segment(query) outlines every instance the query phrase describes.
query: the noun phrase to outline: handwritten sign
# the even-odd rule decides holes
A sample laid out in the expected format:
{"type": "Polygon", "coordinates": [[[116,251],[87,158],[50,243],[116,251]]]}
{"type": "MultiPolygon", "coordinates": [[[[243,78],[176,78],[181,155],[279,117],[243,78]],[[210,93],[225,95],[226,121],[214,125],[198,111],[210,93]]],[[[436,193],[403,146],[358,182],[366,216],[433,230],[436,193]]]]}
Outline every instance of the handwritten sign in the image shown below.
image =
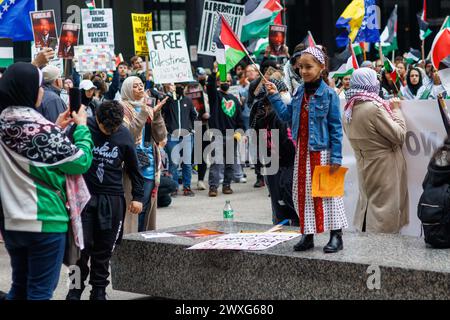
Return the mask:
{"type": "Polygon", "coordinates": [[[153,71],[154,82],[158,84],[171,83],[176,83],[193,81],[193,77],[184,31],[180,30],[173,30],[171,31],[160,31],[148,32],[146,33],[149,51],[150,67],[153,71]]]}
{"type": "Polygon", "coordinates": [[[152,14],[139,14],[131,13],[132,20],[133,34],[134,40],[135,54],[141,56],[149,54],[148,47],[146,39],[146,32],[152,31],[152,14]]]}
{"type": "Polygon", "coordinates": [[[219,237],[200,243],[188,248],[192,250],[216,249],[223,250],[264,250],[275,246],[283,242],[291,240],[299,236],[299,233],[281,233],[277,232],[271,233],[268,232],[264,233],[249,233],[229,234],[219,237]]]}
{"type": "Polygon", "coordinates": [[[83,34],[84,45],[96,45],[103,44],[110,45],[114,46],[114,37],[113,20],[113,16],[112,9],[108,8],[109,9],[98,9],[94,10],[86,9],[81,9],[82,20],[83,34]]]}
{"type": "Polygon", "coordinates": [[[75,47],[75,55],[74,60],[75,67],[78,72],[105,71],[110,71],[116,69],[115,56],[114,51],[112,47],[107,45],[101,45],[97,46],[79,46],[75,47]]]}

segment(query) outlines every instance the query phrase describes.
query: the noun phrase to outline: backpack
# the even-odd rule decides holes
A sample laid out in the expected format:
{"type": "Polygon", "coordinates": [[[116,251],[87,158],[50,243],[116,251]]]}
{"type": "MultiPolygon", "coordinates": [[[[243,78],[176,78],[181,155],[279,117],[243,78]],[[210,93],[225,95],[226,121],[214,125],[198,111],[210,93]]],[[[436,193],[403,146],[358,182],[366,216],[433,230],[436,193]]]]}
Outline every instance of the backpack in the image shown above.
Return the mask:
{"type": "Polygon", "coordinates": [[[428,168],[428,172],[423,183],[423,188],[424,190],[420,198],[418,206],[418,217],[421,221],[425,238],[425,242],[435,248],[450,248],[450,176],[447,168],[434,167],[431,163],[428,168]]]}

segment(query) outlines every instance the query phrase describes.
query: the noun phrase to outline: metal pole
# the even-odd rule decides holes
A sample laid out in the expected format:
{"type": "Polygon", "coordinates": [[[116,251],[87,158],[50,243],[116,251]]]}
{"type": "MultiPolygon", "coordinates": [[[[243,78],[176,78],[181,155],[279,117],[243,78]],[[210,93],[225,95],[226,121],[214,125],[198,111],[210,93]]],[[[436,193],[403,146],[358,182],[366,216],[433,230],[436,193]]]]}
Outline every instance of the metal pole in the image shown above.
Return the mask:
{"type": "Polygon", "coordinates": [[[101,0],[101,8],[104,8],[104,0],[101,0]]]}

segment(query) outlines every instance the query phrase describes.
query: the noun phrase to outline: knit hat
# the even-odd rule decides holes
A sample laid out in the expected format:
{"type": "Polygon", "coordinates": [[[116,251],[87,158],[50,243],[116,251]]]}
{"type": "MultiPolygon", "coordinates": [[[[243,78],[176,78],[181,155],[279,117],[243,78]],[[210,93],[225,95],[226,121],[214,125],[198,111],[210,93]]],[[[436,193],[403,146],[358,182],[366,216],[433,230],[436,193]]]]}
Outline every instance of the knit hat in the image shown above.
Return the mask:
{"type": "Polygon", "coordinates": [[[51,65],[48,65],[42,69],[43,75],[43,79],[45,83],[50,83],[61,77],[61,72],[59,68],[55,66],[51,65]]]}

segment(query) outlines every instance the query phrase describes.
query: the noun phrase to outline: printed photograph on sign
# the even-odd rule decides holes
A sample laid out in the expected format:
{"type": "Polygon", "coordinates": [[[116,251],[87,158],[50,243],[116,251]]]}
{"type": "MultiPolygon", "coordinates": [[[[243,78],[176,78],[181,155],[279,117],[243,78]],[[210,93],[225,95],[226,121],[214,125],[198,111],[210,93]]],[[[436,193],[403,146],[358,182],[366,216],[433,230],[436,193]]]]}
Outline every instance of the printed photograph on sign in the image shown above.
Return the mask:
{"type": "Polygon", "coordinates": [[[149,51],[149,56],[150,68],[153,73],[154,82],[157,84],[163,84],[187,82],[193,81],[193,78],[190,59],[186,42],[185,33],[183,30],[173,30],[169,31],[160,31],[146,32],[149,51]]]}
{"type": "Polygon", "coordinates": [[[203,7],[203,11],[198,44],[197,54],[209,55],[210,56],[215,56],[216,45],[213,39],[216,32],[217,24],[219,20],[219,12],[223,15],[237,36],[240,37],[245,13],[245,5],[240,5],[206,0],[203,7]]]}
{"type": "Polygon", "coordinates": [[[59,44],[60,42],[58,53],[59,58],[69,59],[73,59],[74,55],[74,47],[78,45],[79,39],[80,24],[62,23],[60,39],[59,44]]]}
{"type": "Polygon", "coordinates": [[[55,50],[58,44],[58,34],[57,36],[55,17],[54,10],[46,10],[44,11],[40,11],[30,12],[31,23],[33,28],[33,33],[34,41],[36,48],[42,48],[47,47],[51,48],[55,50]]]}
{"type": "Polygon", "coordinates": [[[283,25],[271,25],[269,31],[269,44],[271,47],[271,53],[274,55],[279,55],[284,54],[283,49],[284,44],[285,46],[286,36],[286,31],[287,27],[283,25]]]}

